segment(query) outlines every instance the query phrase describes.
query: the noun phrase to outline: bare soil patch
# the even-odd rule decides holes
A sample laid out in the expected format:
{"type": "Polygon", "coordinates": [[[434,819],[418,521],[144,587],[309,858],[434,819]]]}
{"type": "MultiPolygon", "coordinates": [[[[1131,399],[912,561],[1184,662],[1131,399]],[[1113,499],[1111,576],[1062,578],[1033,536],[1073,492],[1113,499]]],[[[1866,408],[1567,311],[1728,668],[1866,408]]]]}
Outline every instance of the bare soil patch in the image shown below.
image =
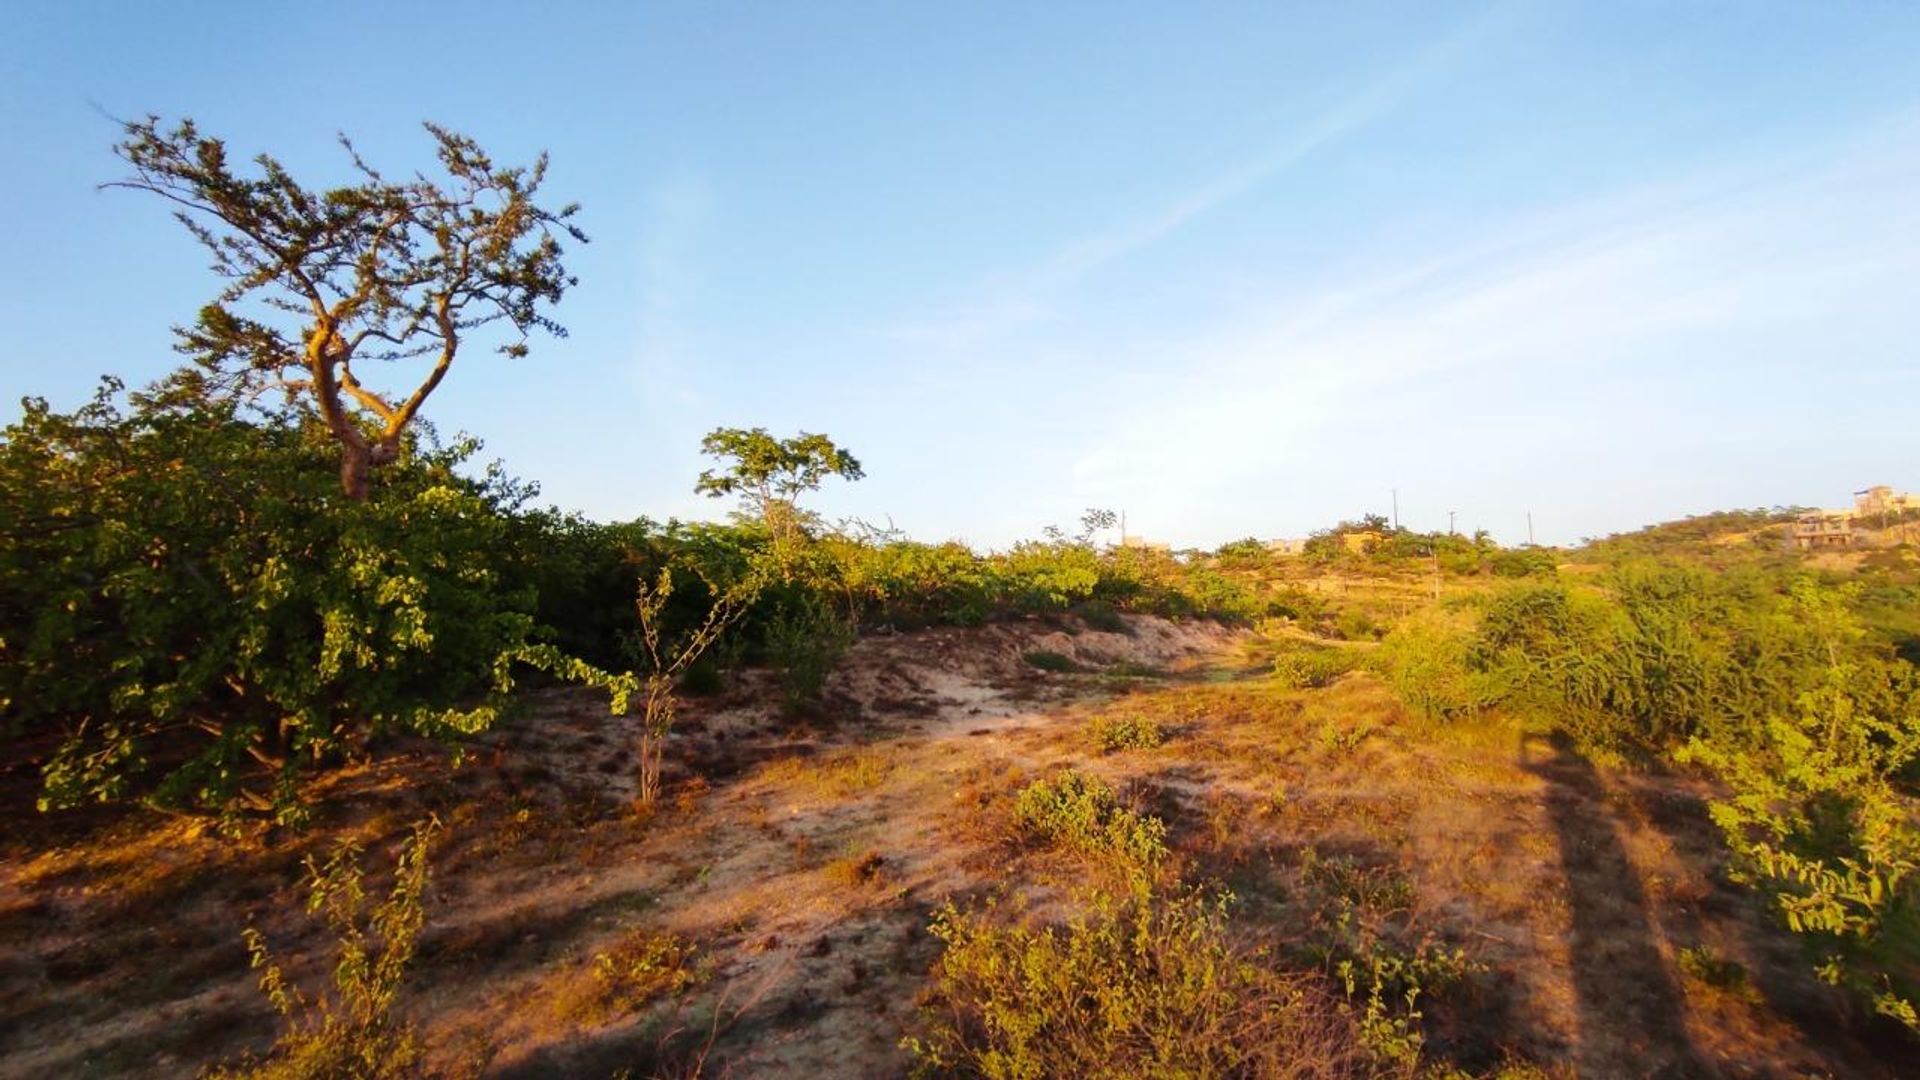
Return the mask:
{"type": "Polygon", "coordinates": [[[1005,889],[1040,898],[1065,896],[1083,870],[1014,836],[1007,811],[1023,783],[1069,765],[1106,778],[1135,806],[1163,817],[1186,876],[1233,889],[1236,925],[1283,948],[1313,914],[1304,907],[1329,865],[1390,890],[1392,930],[1465,949],[1476,967],[1464,986],[1426,1008],[1430,1055],[1475,1070],[1518,1059],[1577,1076],[1896,1076],[1900,1068],[1850,1034],[1840,1002],[1807,975],[1797,950],[1717,869],[1721,856],[1695,782],[1603,770],[1555,742],[1495,724],[1452,730],[1421,727],[1364,674],[1298,693],[1243,675],[1240,632],[1207,623],[1128,618],[1129,633],[1099,632],[1068,620],[868,636],[830,682],[825,709],[800,721],[779,715],[767,679],[748,672],[726,694],[689,701],[669,750],[665,806],[645,820],[631,813],[634,725],[589,693],[543,690],[456,767],[436,748],[409,746],[318,785],[319,823],[303,833],[257,832],[236,845],[191,820],[120,814],[8,840],[0,861],[0,1078],[180,1076],[271,1042],[275,1025],[239,945],[242,927],[259,926],[299,982],[323,984],[327,941],[300,909],[301,859],[347,836],[385,857],[420,815],[437,812],[448,827],[435,853],[429,926],[404,1008],[422,1024],[434,1065],[447,1073],[507,1077],[639,1077],[704,1060],[707,1076],[824,1078],[902,1076],[910,1064],[900,1047],[938,947],[924,929],[937,905],[1005,889]],[[627,1002],[595,973],[602,958],[685,954],[673,991],[627,1002]],[[1103,753],[1088,731],[1091,719],[1125,710],[1151,716],[1168,735],[1160,747],[1103,753]],[[1743,979],[1709,986],[1681,954],[1719,958],[1743,979]],[[1069,657],[1074,671],[1046,673],[1026,659],[1037,650],[1069,657]]]}

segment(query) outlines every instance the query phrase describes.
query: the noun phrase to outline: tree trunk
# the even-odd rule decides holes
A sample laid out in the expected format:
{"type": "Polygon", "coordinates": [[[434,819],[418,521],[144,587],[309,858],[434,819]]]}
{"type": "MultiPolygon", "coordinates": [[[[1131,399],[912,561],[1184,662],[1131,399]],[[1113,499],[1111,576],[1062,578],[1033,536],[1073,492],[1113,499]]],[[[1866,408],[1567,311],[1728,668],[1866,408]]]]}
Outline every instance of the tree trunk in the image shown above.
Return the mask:
{"type": "Polygon", "coordinates": [[[365,501],[370,494],[370,474],[373,464],[373,455],[370,447],[355,445],[349,442],[341,442],[341,482],[343,493],[351,500],[358,502],[365,501]]]}

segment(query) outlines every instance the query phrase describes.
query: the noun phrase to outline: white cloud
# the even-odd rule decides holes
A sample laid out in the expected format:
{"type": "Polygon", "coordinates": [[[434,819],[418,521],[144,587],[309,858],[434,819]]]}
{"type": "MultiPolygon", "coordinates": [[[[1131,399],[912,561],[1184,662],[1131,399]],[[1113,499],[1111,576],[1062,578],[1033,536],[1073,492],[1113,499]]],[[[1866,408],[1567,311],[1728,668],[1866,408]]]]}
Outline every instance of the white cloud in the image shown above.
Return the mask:
{"type": "Polygon", "coordinates": [[[981,297],[887,326],[881,335],[889,340],[956,353],[972,351],[1003,335],[1030,327],[1053,316],[1055,298],[1102,268],[1145,250],[1203,215],[1261,187],[1318,152],[1379,120],[1449,65],[1457,63],[1504,18],[1507,8],[1492,6],[1396,66],[1335,101],[1263,153],[1182,194],[1160,209],[1108,230],[1071,241],[1035,265],[990,276],[981,297]]]}
{"type": "MultiPolygon", "coordinates": [[[[1073,476],[1077,487],[1137,506],[1183,540],[1204,540],[1223,508],[1253,492],[1312,483],[1317,474],[1336,473],[1348,487],[1368,468],[1383,492],[1395,475],[1431,472],[1421,447],[1473,444],[1476,433],[1448,429],[1442,416],[1399,415],[1403,427],[1383,431],[1376,422],[1410,386],[1439,387],[1452,400],[1555,402],[1567,434],[1607,441],[1581,407],[1584,394],[1634,402],[1631,385],[1659,364],[1691,380],[1759,378],[1756,369],[1822,363],[1836,333],[1863,326],[1883,330],[1903,317],[1920,263],[1920,143],[1904,119],[1839,146],[1821,166],[1714,176],[1594,201],[1508,223],[1492,233],[1440,255],[1380,253],[1370,273],[1303,295],[1269,294],[1218,330],[1135,351],[1115,362],[1132,371],[1155,372],[1152,392],[1139,394],[1084,446],[1073,476]]],[[[1672,420],[1658,399],[1646,401],[1647,423],[1630,413],[1613,416],[1619,447],[1586,445],[1585,452],[1624,450],[1632,440],[1677,438],[1654,425],[1672,420]]],[[[1540,424],[1487,411],[1480,421],[1540,424]]],[[[1462,498],[1476,485],[1462,475],[1462,498]]]]}

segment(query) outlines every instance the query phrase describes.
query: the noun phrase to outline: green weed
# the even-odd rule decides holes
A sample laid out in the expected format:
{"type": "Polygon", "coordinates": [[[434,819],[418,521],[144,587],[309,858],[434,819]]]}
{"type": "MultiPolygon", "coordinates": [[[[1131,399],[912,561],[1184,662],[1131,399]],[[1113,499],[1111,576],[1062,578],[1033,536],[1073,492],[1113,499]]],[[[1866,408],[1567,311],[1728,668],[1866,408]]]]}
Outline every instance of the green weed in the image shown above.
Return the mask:
{"type": "Polygon", "coordinates": [[[1130,878],[1150,878],[1163,864],[1167,855],[1165,824],[1157,818],[1136,813],[1117,805],[1113,790],[1099,779],[1068,769],[1050,779],[1037,781],[1022,789],[1013,811],[1018,826],[1030,836],[1109,864],[1130,878]]]}
{"type": "Polygon", "coordinates": [[[348,842],[337,846],[324,864],[309,859],[309,911],[320,913],[337,935],[333,994],[311,1001],[289,982],[270,954],[263,935],[249,927],[245,935],[253,967],[260,970],[259,988],[288,1025],[265,1060],[208,1073],[210,1080],[398,1080],[415,1076],[422,1052],[414,1025],[394,1016],[394,1007],[425,920],[423,901],[428,878],[427,850],[439,823],[431,818],[415,826],[398,859],[394,885],[386,898],[368,909],[359,849],[348,842]]]}
{"type": "Polygon", "coordinates": [[[1023,654],[1024,661],[1031,666],[1040,670],[1056,673],[1067,673],[1079,670],[1079,665],[1069,657],[1057,652],[1045,650],[1033,650],[1023,654]]]}
{"type": "Polygon", "coordinates": [[[1166,742],[1166,732],[1155,718],[1138,713],[1098,714],[1088,723],[1095,745],[1104,753],[1132,749],[1154,749],[1166,742]]]}

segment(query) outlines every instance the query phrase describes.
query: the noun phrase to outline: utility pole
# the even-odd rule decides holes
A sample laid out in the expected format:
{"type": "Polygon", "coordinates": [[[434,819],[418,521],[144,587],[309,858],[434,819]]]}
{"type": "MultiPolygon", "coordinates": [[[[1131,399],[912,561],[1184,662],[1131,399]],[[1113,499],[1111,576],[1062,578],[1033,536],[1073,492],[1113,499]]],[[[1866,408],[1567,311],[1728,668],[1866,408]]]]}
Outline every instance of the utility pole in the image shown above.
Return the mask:
{"type": "Polygon", "coordinates": [[[1127,534],[1126,517],[1126,511],[1123,509],[1120,513],[1120,545],[1123,549],[1126,545],[1127,534]]]}
{"type": "Polygon", "coordinates": [[[1455,524],[1456,510],[1449,510],[1449,527],[1448,532],[1449,536],[1456,535],[1455,524]]]}
{"type": "Polygon", "coordinates": [[[1534,534],[1533,516],[1530,510],[1527,513],[1528,545],[1530,547],[1536,546],[1534,534]]]}
{"type": "Polygon", "coordinates": [[[1396,532],[1399,530],[1399,523],[1397,503],[1397,487],[1392,490],[1392,505],[1393,527],[1396,532]]]}

